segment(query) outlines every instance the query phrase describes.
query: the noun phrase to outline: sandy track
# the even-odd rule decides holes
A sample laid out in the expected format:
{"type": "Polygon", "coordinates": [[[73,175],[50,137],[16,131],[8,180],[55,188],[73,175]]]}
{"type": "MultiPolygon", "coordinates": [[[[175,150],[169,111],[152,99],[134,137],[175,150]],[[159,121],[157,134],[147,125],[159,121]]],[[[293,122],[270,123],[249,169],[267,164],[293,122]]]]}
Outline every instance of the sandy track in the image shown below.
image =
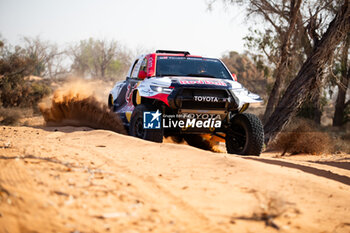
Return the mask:
{"type": "Polygon", "coordinates": [[[264,154],[261,158],[251,157],[244,157],[204,151],[184,145],[151,143],[108,131],[69,127],[50,128],[36,127],[0,127],[0,232],[278,232],[277,228],[282,232],[350,232],[350,173],[349,168],[350,156],[345,155],[317,157],[313,156],[301,156],[284,159],[272,158],[272,154],[264,154]]]}

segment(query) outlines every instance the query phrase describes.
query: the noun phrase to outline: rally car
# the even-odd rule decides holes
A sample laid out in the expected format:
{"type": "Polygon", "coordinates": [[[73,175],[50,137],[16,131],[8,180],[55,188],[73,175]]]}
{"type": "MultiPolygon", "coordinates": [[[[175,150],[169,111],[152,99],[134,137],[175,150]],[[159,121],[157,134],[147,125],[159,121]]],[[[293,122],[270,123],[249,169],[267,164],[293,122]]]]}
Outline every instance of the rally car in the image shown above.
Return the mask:
{"type": "Polygon", "coordinates": [[[164,136],[176,136],[188,139],[199,134],[212,134],[224,139],[228,153],[244,155],[260,155],[263,147],[264,135],[261,121],[254,114],[244,113],[250,103],[262,102],[261,98],[245,89],[237,80],[235,75],[231,74],[223,62],[218,59],[195,56],[186,51],[157,50],[157,52],[139,56],[131,66],[125,81],[117,82],[109,94],[108,105],[115,113],[119,115],[130,135],[147,140],[157,142],[162,142],[164,136]]]}

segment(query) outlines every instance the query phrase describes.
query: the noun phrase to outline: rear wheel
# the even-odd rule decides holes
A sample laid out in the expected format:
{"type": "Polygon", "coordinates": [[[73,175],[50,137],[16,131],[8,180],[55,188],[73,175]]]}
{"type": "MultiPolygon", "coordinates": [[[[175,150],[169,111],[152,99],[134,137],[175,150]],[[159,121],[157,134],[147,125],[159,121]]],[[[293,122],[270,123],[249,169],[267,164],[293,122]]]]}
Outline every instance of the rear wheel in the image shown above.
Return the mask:
{"type": "Polygon", "coordinates": [[[162,142],[163,140],[163,132],[162,125],[160,129],[144,129],[144,121],[143,117],[145,112],[153,111],[157,111],[157,109],[152,108],[142,104],[136,106],[132,114],[130,122],[129,133],[132,136],[151,141],[156,142],[162,142]]]}
{"type": "Polygon", "coordinates": [[[247,155],[254,155],[258,156],[261,154],[263,146],[264,138],[263,126],[259,118],[252,114],[245,113],[243,114],[239,114],[233,117],[231,121],[231,126],[230,130],[226,133],[226,146],[227,152],[232,154],[247,155]]]}

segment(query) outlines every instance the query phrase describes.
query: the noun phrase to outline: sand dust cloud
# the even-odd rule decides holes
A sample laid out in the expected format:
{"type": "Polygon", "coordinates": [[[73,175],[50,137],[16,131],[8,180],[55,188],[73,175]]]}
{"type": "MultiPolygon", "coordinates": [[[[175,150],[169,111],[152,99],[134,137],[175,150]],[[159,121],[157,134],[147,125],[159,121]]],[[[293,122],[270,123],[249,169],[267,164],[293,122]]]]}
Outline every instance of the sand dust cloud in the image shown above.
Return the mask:
{"type": "Polygon", "coordinates": [[[79,80],[75,80],[67,83],[57,89],[49,99],[39,104],[39,107],[45,121],[48,126],[85,126],[97,129],[111,130],[115,132],[126,134],[126,131],[119,117],[108,108],[106,104],[102,102],[101,98],[96,94],[99,88],[96,88],[96,83],[79,80]]]}

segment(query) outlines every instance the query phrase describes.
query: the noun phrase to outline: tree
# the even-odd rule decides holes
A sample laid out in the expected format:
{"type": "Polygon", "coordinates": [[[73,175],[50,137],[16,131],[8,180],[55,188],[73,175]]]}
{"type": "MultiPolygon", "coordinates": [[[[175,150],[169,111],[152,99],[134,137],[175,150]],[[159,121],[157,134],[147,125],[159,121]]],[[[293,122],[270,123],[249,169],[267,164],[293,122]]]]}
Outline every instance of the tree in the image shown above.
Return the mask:
{"type": "Polygon", "coordinates": [[[290,2],[289,9],[285,3],[287,1],[282,1],[281,7],[274,6],[272,1],[263,0],[261,1],[251,1],[251,7],[250,11],[253,13],[261,14],[274,28],[281,38],[279,43],[280,45],[278,49],[279,51],[279,56],[277,57],[276,68],[274,72],[275,82],[274,84],[268,100],[263,120],[265,122],[269,119],[270,115],[277,104],[281,93],[282,83],[285,73],[288,69],[288,62],[291,55],[290,51],[291,47],[291,39],[296,27],[295,27],[301,4],[301,0],[291,0],[290,2]],[[279,15],[282,13],[288,15],[288,22],[284,28],[282,23],[278,26],[272,18],[270,14],[279,15]],[[275,12],[282,12],[276,14],[275,12]]]}
{"type": "Polygon", "coordinates": [[[338,82],[338,93],[336,101],[335,110],[333,118],[333,126],[340,126],[344,124],[347,120],[345,115],[344,114],[346,107],[350,105],[350,100],[346,102],[346,95],[350,81],[350,71],[349,56],[350,38],[350,34],[348,34],[345,40],[341,49],[340,64],[340,65],[337,70],[340,75],[340,79],[338,82]]]}
{"type": "Polygon", "coordinates": [[[26,55],[32,59],[35,64],[34,70],[32,74],[36,76],[53,78],[67,73],[67,69],[62,65],[63,60],[65,59],[64,54],[65,56],[65,51],[59,51],[58,46],[49,42],[41,40],[39,37],[32,38],[28,37],[23,37],[24,45],[23,49],[26,55]]]}
{"type": "Polygon", "coordinates": [[[266,97],[266,79],[264,76],[264,71],[260,70],[249,57],[248,54],[240,54],[234,51],[230,51],[227,55],[224,55],[221,59],[229,69],[231,73],[235,73],[240,83],[241,83],[249,90],[262,96],[263,98],[266,97]]]}
{"type": "Polygon", "coordinates": [[[72,70],[76,72],[79,76],[88,76],[105,78],[107,76],[117,76],[126,69],[125,67],[129,66],[130,60],[122,50],[122,47],[114,40],[110,41],[104,40],[97,40],[90,38],[91,39],[79,41],[80,43],[71,47],[70,49],[70,53],[73,59],[72,70]]]}
{"type": "MultiPolygon", "coordinates": [[[[298,73],[305,61],[311,54],[315,46],[319,43],[321,36],[325,31],[344,0],[311,0],[309,1],[287,0],[221,0],[233,4],[237,4],[245,7],[247,11],[247,17],[250,19],[264,19],[266,23],[263,24],[265,30],[261,30],[261,23],[258,30],[250,28],[251,33],[245,38],[247,47],[258,52],[254,57],[266,56],[268,63],[259,61],[262,67],[270,67],[273,72],[273,86],[268,81],[268,87],[269,97],[264,117],[264,123],[266,124],[271,114],[275,109],[277,104],[285,92],[286,88],[298,73]]],[[[306,116],[319,123],[322,115],[322,107],[325,103],[326,99],[324,85],[328,85],[333,82],[328,81],[321,84],[313,90],[312,95],[308,96],[307,100],[303,105],[299,114],[306,116]]],[[[332,52],[328,65],[334,64],[332,52]]],[[[340,48],[338,45],[335,51],[340,48]]]]}
{"type": "MultiPolygon", "coordinates": [[[[313,47],[323,33],[334,14],[334,8],[340,4],[341,0],[312,0],[308,1],[298,0],[222,0],[223,2],[242,6],[246,9],[248,19],[259,19],[259,27],[255,28],[250,28],[251,34],[245,37],[246,45],[251,49],[256,51],[260,55],[266,56],[268,62],[264,67],[270,67],[272,71],[273,82],[272,86],[268,85],[269,96],[263,120],[266,123],[291,80],[296,76],[303,63],[311,53],[313,47]],[[262,18],[265,23],[260,24],[262,18]]],[[[318,103],[321,96],[318,98],[314,97],[314,100],[318,103]]],[[[217,1],[212,0],[210,6],[217,1]]],[[[320,104],[315,104],[316,106],[320,106],[320,104]]],[[[320,111],[317,108],[315,112],[320,111]]]]}
{"type": "MultiPolygon", "coordinates": [[[[340,1],[328,0],[312,1],[290,0],[280,0],[276,1],[268,0],[250,0],[248,1],[236,1],[239,2],[247,2],[248,15],[260,17],[266,20],[267,24],[267,29],[265,32],[253,31],[252,35],[246,37],[248,47],[257,49],[263,53],[274,67],[273,71],[274,83],[268,98],[266,109],[263,120],[266,123],[284,92],[285,88],[296,75],[302,64],[310,54],[313,46],[318,40],[327,24],[329,15],[332,15],[334,4],[340,1]]],[[[315,102],[319,102],[318,98],[314,98],[315,102]]]]}
{"type": "Polygon", "coordinates": [[[264,126],[265,136],[265,142],[268,143],[288,122],[295,114],[309,93],[311,93],[319,87],[320,82],[324,77],[325,66],[329,61],[340,42],[344,40],[347,35],[350,31],[350,4],[348,0],[345,0],[335,17],[329,25],[327,30],[323,35],[321,39],[316,42],[310,55],[302,66],[296,77],[292,81],[287,88],[286,91],[271,116],[269,120],[264,126]]]}

